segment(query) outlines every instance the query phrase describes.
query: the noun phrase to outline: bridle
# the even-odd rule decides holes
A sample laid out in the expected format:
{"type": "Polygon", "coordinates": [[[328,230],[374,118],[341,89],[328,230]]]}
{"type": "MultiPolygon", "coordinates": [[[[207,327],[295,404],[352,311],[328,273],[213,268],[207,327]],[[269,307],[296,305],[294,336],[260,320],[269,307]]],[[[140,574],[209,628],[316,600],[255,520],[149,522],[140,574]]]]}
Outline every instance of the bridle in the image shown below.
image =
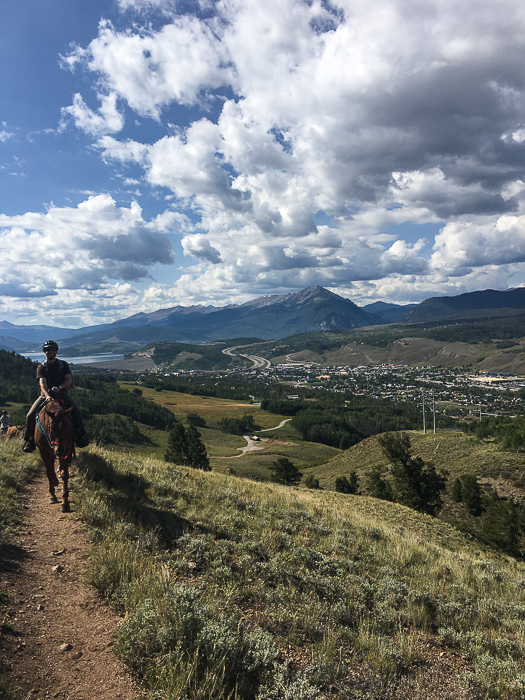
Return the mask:
{"type": "Polygon", "coordinates": [[[36,421],[38,428],[42,434],[44,434],[50,447],[59,459],[66,460],[73,456],[73,441],[72,420],[70,414],[62,411],[65,406],[63,400],[51,400],[60,405],[60,413],[54,414],[47,411],[46,407],[51,402],[47,401],[43,408],[44,414],[44,424],[43,426],[38,415],[36,421]],[[64,426],[64,430],[66,437],[65,441],[61,442],[54,434],[53,426],[53,417],[61,422],[65,418],[66,422],[64,426]],[[65,447],[66,454],[61,456],[60,452],[62,447],[65,447]]]}

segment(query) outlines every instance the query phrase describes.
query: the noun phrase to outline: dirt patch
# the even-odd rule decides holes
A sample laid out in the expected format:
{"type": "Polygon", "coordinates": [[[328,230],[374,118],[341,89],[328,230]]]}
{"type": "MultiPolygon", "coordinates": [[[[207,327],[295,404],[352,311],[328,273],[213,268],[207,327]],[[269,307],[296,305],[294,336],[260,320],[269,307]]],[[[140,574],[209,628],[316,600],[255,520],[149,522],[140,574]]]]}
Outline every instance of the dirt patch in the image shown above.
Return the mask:
{"type": "Polygon", "coordinates": [[[517,488],[514,483],[501,477],[496,478],[478,478],[479,484],[487,488],[485,490],[491,495],[495,490],[499,497],[511,499],[518,503],[525,504],[525,493],[523,489],[517,488]]]}
{"type": "Polygon", "coordinates": [[[297,443],[293,443],[295,442],[273,439],[264,439],[264,441],[265,445],[282,446],[301,446],[297,443]]]}
{"type": "Polygon", "coordinates": [[[90,548],[86,532],[74,514],[74,493],[72,489],[72,513],[61,514],[59,505],[48,505],[47,481],[42,468],[38,476],[26,489],[26,524],[21,533],[18,547],[0,563],[0,588],[7,593],[9,600],[0,638],[0,655],[14,684],[22,693],[38,700],[53,698],[68,700],[138,700],[141,692],[133,685],[131,677],[112,652],[113,634],[120,620],[85,581],[90,548]]]}

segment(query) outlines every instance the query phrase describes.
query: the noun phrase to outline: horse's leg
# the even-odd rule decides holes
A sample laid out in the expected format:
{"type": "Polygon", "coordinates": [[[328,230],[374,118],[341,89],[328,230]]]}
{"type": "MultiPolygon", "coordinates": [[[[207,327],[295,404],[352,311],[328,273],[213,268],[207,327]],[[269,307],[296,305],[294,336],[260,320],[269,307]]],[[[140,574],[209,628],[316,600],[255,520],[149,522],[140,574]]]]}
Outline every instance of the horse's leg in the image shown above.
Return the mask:
{"type": "Polygon", "coordinates": [[[50,501],[49,499],[50,504],[57,504],[58,500],[55,493],[55,487],[58,486],[58,480],[55,471],[54,462],[55,464],[55,456],[53,451],[49,449],[45,449],[48,445],[41,446],[39,445],[40,454],[45,466],[49,487],[50,501]]]}
{"type": "Polygon", "coordinates": [[[46,472],[49,484],[50,504],[57,504],[58,500],[55,493],[55,487],[58,486],[58,480],[55,471],[54,463],[55,461],[54,454],[52,455],[46,455],[46,459],[44,459],[44,463],[46,468],[46,472]]]}
{"type": "Polygon", "coordinates": [[[68,460],[59,460],[59,464],[60,474],[62,481],[62,506],[61,511],[65,513],[70,512],[69,493],[68,483],[69,479],[69,465],[68,460]]]}

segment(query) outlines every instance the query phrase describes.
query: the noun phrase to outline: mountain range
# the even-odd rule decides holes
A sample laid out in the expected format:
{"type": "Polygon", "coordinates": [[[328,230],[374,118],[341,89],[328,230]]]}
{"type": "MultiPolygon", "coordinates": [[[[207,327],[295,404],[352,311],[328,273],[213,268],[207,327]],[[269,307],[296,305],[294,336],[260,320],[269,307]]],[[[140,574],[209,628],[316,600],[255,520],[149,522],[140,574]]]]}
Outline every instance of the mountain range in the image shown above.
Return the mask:
{"type": "Polygon", "coordinates": [[[62,351],[81,354],[101,352],[132,352],[151,342],[165,340],[193,343],[211,342],[228,338],[253,337],[267,340],[284,338],[295,334],[313,331],[336,331],[380,325],[395,322],[410,323],[433,322],[440,319],[463,317],[469,313],[485,313],[492,309],[525,309],[525,288],[516,288],[505,291],[487,290],[450,297],[432,297],[419,304],[400,305],[377,302],[361,308],[349,300],[318,286],[295,293],[263,296],[242,304],[219,307],[208,306],[172,307],[148,313],[139,313],[112,323],[91,326],[74,330],[43,325],[35,326],[17,326],[6,321],[0,322],[0,348],[23,353],[41,349],[41,342],[52,337],[60,343],[62,351]]]}

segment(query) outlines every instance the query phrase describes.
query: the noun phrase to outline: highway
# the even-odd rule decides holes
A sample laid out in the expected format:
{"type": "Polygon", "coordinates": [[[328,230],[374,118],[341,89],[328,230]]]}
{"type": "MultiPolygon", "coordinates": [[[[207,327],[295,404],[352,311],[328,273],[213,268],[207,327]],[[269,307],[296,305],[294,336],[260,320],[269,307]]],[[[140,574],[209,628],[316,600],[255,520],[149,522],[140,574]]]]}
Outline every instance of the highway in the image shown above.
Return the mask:
{"type": "Polygon", "coordinates": [[[250,345],[242,345],[228,348],[222,350],[223,354],[225,354],[231,357],[238,356],[242,357],[249,360],[253,363],[252,368],[255,369],[269,369],[271,366],[271,362],[265,358],[253,355],[245,354],[236,351],[245,348],[250,347],[250,345]]]}

